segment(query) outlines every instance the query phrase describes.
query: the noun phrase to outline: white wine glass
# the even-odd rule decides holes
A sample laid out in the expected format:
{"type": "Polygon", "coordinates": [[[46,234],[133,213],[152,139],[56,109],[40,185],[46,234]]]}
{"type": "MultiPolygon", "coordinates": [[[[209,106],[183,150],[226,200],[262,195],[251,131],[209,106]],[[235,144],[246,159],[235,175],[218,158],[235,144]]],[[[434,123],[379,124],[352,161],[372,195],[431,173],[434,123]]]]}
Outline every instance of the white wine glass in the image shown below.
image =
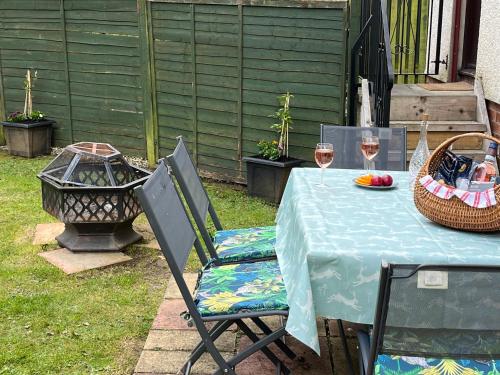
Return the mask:
{"type": "Polygon", "coordinates": [[[323,183],[324,170],[332,164],[334,158],[334,154],[333,145],[330,143],[317,143],[315,151],[315,160],[317,164],[321,169],[320,185],[319,183],[318,186],[323,187],[327,187],[327,185],[323,183]]]}

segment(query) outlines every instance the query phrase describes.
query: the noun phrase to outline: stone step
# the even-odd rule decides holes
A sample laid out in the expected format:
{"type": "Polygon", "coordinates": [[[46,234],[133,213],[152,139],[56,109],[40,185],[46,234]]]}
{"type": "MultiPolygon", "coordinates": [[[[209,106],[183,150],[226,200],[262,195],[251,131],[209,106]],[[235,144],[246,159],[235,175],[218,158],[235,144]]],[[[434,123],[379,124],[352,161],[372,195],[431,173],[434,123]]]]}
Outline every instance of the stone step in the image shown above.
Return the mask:
{"type": "Polygon", "coordinates": [[[438,121],[476,121],[476,116],[477,98],[473,91],[434,91],[426,90],[416,85],[395,85],[392,91],[391,102],[391,121],[419,121],[423,113],[428,113],[431,120],[438,121]]]}

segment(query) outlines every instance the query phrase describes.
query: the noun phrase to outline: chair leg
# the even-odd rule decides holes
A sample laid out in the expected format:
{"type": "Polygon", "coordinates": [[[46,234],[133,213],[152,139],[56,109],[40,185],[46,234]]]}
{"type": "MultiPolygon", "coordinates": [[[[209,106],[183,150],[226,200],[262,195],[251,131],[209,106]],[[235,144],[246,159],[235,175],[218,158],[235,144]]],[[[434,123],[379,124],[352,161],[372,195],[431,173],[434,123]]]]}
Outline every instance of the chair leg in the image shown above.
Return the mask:
{"type": "MultiPolygon", "coordinates": [[[[207,349],[205,342],[202,339],[199,344],[192,351],[190,356],[187,361],[184,365],[182,369],[185,374],[188,374],[187,370],[196,362],[207,349]]],[[[236,322],[233,321],[221,321],[216,324],[208,333],[208,334],[213,342],[230,327],[230,326],[236,322]]]]}
{"type": "MultiPolygon", "coordinates": [[[[277,340],[275,343],[283,352],[286,355],[292,360],[296,358],[298,356],[281,340],[277,340]]],[[[272,331],[260,318],[256,317],[257,318],[251,318],[252,321],[261,329],[264,334],[268,335],[273,332],[272,331]]]]}
{"type": "Polygon", "coordinates": [[[360,372],[360,375],[364,375],[366,374],[364,368],[365,367],[364,364],[362,355],[361,351],[361,347],[358,351],[358,360],[360,372]]]}
{"type": "Polygon", "coordinates": [[[347,340],[344,329],[343,325],[342,320],[338,319],[337,322],[339,331],[339,335],[341,339],[345,355],[345,357],[348,363],[348,366],[350,375],[355,375],[353,367],[352,360],[348,346],[347,340]]]}
{"type": "MultiPolygon", "coordinates": [[[[275,366],[280,368],[280,373],[281,371],[286,375],[290,373],[288,368],[282,364],[282,362],[276,356],[266,345],[259,349],[266,355],[266,356],[275,366]]],[[[238,326],[243,332],[251,341],[255,343],[259,342],[259,337],[241,320],[237,321],[238,326]]],[[[280,341],[279,339],[273,342],[277,343],[280,341]]]]}

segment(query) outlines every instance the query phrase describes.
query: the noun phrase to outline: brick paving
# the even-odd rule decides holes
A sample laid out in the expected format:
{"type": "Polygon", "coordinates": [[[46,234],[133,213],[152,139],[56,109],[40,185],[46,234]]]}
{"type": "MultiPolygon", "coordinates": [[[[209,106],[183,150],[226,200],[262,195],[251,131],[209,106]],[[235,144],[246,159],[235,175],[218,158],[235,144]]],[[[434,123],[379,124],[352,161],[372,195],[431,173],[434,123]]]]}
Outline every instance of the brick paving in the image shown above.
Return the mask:
{"type": "MultiPolygon", "coordinates": [[[[135,375],[173,375],[178,373],[191,351],[199,341],[199,335],[193,327],[189,327],[179,314],[187,309],[172,277],[166,290],[165,297],[160,306],[135,370],[135,375]]],[[[337,332],[336,322],[318,319],[318,330],[320,337],[321,357],[289,335],[285,339],[287,344],[299,355],[305,358],[304,362],[292,361],[285,357],[273,344],[270,348],[292,371],[294,375],[348,375],[347,366],[337,332]]],[[[235,368],[238,375],[275,375],[275,369],[273,365],[262,353],[258,352],[244,361],[235,368]]],[[[224,334],[216,341],[216,345],[227,359],[249,344],[249,339],[234,328],[224,334]]],[[[197,375],[210,375],[216,370],[216,365],[208,354],[204,354],[194,367],[191,373],[197,375]]],[[[352,328],[347,330],[351,354],[355,356],[355,340],[352,328]]],[[[194,291],[197,274],[186,274],[185,279],[191,291],[194,291]]],[[[273,329],[281,325],[280,317],[266,317],[266,323],[273,329]]],[[[254,324],[249,322],[250,327],[254,324]]]]}

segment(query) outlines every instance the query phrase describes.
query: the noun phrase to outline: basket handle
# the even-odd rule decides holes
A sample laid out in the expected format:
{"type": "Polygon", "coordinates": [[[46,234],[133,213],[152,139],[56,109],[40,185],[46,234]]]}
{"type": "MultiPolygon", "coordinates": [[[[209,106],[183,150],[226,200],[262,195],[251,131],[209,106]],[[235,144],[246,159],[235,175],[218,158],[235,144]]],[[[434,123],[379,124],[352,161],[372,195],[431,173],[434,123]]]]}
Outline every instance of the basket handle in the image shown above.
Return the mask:
{"type": "Polygon", "coordinates": [[[499,139],[487,134],[473,132],[475,133],[466,133],[455,136],[446,140],[442,143],[436,148],[428,159],[426,164],[428,165],[431,159],[432,160],[433,159],[435,155],[441,152],[446,149],[452,144],[456,141],[462,138],[471,137],[477,137],[495,142],[500,145],[500,141],[499,139]]]}

